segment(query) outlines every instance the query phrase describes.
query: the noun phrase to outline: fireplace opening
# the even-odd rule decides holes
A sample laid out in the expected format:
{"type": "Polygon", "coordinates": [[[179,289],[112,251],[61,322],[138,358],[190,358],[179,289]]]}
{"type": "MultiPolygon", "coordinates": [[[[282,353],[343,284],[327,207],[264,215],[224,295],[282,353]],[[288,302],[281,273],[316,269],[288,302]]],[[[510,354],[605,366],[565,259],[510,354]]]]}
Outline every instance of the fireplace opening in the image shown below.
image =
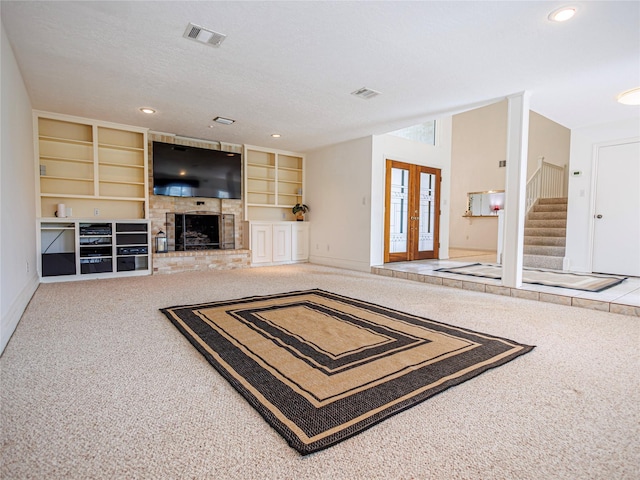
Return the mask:
{"type": "Polygon", "coordinates": [[[166,213],[167,238],[169,250],[177,251],[200,250],[234,249],[235,245],[234,231],[235,227],[234,215],[209,212],[192,212],[176,213],[166,213]]]}

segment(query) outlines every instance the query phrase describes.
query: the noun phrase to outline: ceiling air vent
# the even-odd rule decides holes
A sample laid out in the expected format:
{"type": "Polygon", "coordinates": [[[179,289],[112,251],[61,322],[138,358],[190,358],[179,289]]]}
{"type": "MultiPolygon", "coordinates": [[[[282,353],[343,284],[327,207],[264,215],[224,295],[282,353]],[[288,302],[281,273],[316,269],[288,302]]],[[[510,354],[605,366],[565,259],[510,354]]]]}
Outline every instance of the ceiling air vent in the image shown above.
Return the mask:
{"type": "Polygon", "coordinates": [[[183,37],[203,43],[211,46],[218,47],[223,42],[226,37],[226,35],[210,30],[204,28],[191,23],[189,23],[183,35],[183,37]]]}
{"type": "Polygon", "coordinates": [[[350,93],[353,95],[363,99],[370,99],[380,94],[380,92],[370,89],[364,87],[350,93]]]}

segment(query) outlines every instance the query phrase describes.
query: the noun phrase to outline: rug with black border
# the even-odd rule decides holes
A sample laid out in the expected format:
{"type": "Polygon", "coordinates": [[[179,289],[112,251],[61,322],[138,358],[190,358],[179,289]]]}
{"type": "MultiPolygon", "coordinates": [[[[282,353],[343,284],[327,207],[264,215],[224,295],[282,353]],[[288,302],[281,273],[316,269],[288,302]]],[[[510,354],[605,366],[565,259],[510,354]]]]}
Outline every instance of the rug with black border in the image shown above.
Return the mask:
{"type": "Polygon", "coordinates": [[[533,347],[502,338],[438,322],[360,300],[317,289],[160,309],[202,355],[263,417],[291,446],[303,455],[325,449],[433,396],[530,351],[533,347]]]}
{"type": "MultiPolygon", "coordinates": [[[[523,267],[522,272],[522,283],[565,288],[584,291],[595,292],[599,292],[619,284],[628,277],[605,274],[598,274],[576,273],[527,267],[523,267]]],[[[470,276],[497,279],[502,279],[502,265],[474,263],[455,267],[440,268],[433,271],[470,276]]]]}

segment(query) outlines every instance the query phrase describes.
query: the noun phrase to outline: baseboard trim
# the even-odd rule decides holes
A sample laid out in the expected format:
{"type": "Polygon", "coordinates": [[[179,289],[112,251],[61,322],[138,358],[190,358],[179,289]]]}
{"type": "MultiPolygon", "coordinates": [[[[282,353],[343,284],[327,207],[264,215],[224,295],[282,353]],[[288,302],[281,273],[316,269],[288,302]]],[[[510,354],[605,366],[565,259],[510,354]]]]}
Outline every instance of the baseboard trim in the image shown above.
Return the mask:
{"type": "Polygon", "coordinates": [[[371,269],[371,265],[368,263],[355,261],[336,258],[319,256],[311,255],[309,259],[309,263],[326,266],[346,269],[370,273],[371,269]]]}
{"type": "Polygon", "coordinates": [[[11,337],[18,325],[26,308],[38,287],[40,282],[38,276],[35,275],[30,278],[28,282],[17,297],[7,312],[2,318],[0,322],[0,354],[1,356],[11,337]]]}

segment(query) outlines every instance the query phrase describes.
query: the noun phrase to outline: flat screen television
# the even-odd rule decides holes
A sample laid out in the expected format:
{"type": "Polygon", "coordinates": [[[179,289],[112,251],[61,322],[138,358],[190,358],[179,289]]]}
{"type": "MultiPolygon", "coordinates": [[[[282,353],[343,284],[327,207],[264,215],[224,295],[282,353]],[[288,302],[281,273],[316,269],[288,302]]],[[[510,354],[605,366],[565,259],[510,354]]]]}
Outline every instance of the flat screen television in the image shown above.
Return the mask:
{"type": "Polygon", "coordinates": [[[153,142],[153,195],[160,195],[180,197],[196,197],[234,199],[241,199],[241,154],[158,142],[153,142]]]}

